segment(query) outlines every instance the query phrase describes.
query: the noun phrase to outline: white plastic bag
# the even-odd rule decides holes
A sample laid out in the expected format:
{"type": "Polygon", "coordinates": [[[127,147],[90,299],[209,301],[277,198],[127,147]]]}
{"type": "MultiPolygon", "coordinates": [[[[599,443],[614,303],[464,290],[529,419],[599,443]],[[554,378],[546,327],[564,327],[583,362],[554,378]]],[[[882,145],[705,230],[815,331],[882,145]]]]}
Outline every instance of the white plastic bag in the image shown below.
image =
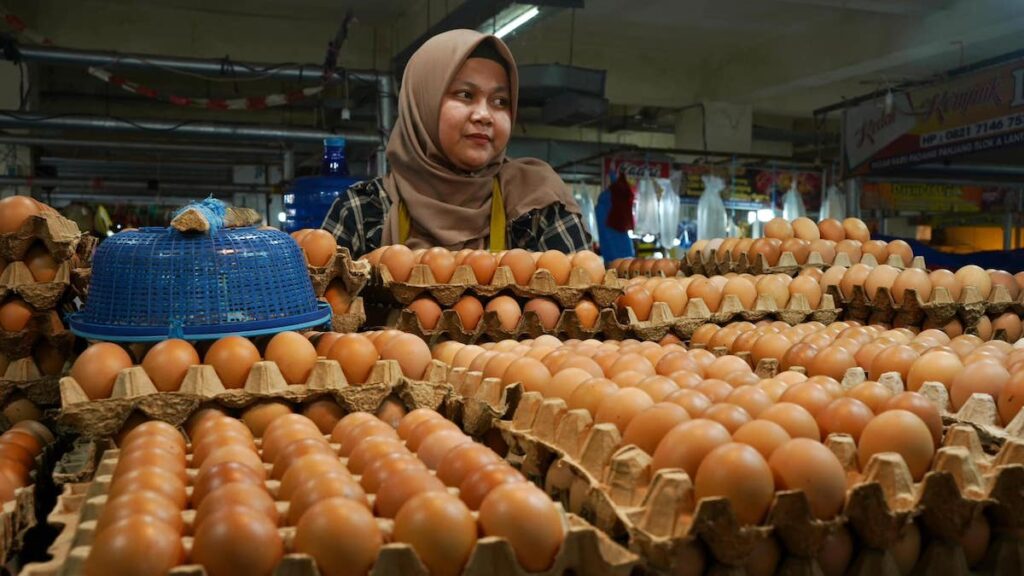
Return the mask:
{"type": "Polygon", "coordinates": [[[784,196],[783,203],[783,216],[786,220],[791,221],[801,217],[806,216],[806,212],[802,198],[797,187],[797,181],[794,177],[790,188],[784,196]]]}
{"type": "Polygon", "coordinates": [[[670,249],[677,245],[678,235],[678,225],[680,217],[680,203],[678,194],[670,179],[658,179],[657,183],[661,192],[659,203],[659,218],[658,233],[660,245],[666,249],[670,249]]]}
{"type": "Polygon", "coordinates": [[[703,176],[704,190],[698,202],[697,221],[697,239],[704,239],[725,238],[727,230],[727,216],[721,196],[721,192],[724,187],[724,183],[720,177],[707,175],[703,176]]]}
{"type": "Polygon", "coordinates": [[[595,206],[591,195],[585,186],[578,185],[573,187],[573,196],[579,206],[581,213],[581,219],[586,229],[590,234],[592,239],[597,240],[598,228],[595,206]]]}
{"type": "Polygon", "coordinates": [[[838,187],[833,184],[827,189],[820,213],[820,220],[831,218],[836,219],[841,221],[846,218],[846,200],[845,195],[838,187]]]}
{"type": "Polygon", "coordinates": [[[649,177],[644,177],[638,183],[637,198],[635,211],[636,219],[635,234],[640,237],[658,234],[658,201],[657,194],[653,180],[649,177]]]}

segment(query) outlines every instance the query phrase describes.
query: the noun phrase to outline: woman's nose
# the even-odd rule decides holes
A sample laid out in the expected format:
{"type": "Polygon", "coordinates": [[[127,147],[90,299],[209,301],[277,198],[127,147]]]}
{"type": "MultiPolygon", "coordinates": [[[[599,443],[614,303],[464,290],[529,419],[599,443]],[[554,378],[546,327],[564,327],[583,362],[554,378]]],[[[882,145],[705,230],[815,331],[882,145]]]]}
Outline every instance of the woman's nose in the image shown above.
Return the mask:
{"type": "Polygon", "coordinates": [[[472,105],[471,121],[489,124],[493,121],[491,111],[486,101],[477,101],[472,105]]]}

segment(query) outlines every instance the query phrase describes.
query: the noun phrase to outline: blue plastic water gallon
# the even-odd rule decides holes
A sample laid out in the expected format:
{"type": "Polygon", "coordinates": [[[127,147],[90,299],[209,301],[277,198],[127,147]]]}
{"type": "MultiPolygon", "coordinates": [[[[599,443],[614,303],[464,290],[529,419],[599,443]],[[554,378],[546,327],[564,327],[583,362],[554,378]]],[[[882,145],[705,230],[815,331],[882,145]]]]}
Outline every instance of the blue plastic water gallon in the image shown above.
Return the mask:
{"type": "Polygon", "coordinates": [[[320,228],[324,218],[335,199],[350,186],[362,179],[350,177],[345,152],[345,138],[325,138],[324,149],[320,176],[302,177],[295,180],[283,199],[286,219],[282,224],[284,230],[289,232],[305,228],[320,228]]]}

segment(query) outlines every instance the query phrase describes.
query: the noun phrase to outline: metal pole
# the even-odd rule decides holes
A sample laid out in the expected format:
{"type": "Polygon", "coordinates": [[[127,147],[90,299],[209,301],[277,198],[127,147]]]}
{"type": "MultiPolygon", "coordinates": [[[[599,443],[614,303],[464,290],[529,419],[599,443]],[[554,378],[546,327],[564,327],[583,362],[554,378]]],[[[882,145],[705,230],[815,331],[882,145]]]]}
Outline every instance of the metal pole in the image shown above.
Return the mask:
{"type": "Polygon", "coordinates": [[[392,77],[388,74],[382,72],[377,79],[378,101],[378,130],[381,135],[380,145],[376,153],[377,172],[378,176],[384,176],[387,172],[386,148],[391,130],[395,121],[395,112],[396,104],[393,95],[394,86],[392,77]]]}
{"type": "Polygon", "coordinates": [[[294,150],[287,148],[283,151],[282,164],[282,179],[287,182],[289,182],[293,180],[295,176],[295,157],[294,150]]]}
{"type": "MultiPolygon", "coordinates": [[[[73,188],[99,191],[108,190],[150,190],[150,183],[141,181],[75,179],[71,178],[47,178],[0,176],[0,186],[15,186],[73,188]]],[[[154,195],[168,189],[193,191],[199,193],[207,193],[220,192],[226,193],[245,192],[270,192],[274,187],[267,185],[220,184],[193,183],[189,182],[165,182],[157,181],[157,189],[153,190],[154,195]]]]}
{"type": "Polygon", "coordinates": [[[259,155],[275,155],[280,154],[280,148],[273,148],[229,146],[170,144],[146,142],[75,139],[55,138],[30,136],[0,135],[0,144],[39,146],[100,148],[140,150],[166,152],[192,152],[226,154],[259,155]]]}
{"type": "Polygon", "coordinates": [[[380,142],[380,135],[351,132],[333,133],[322,130],[282,127],[268,127],[256,125],[207,122],[181,122],[89,116],[50,116],[43,114],[0,110],[0,128],[87,130],[140,133],[159,133],[163,135],[170,135],[239,140],[262,140],[288,142],[307,142],[322,141],[325,137],[342,136],[349,142],[375,144],[380,142]]]}
{"type": "MultiPolygon", "coordinates": [[[[128,69],[140,69],[147,70],[160,69],[231,78],[251,78],[268,77],[306,81],[314,84],[322,81],[323,66],[316,64],[300,64],[290,63],[280,64],[232,61],[224,59],[203,59],[168,56],[81,50],[49,46],[27,45],[18,45],[18,53],[23,61],[41,63],[128,69]]],[[[331,81],[341,80],[341,73],[356,81],[373,82],[382,74],[375,71],[343,71],[332,74],[331,81]]]]}
{"type": "Polygon", "coordinates": [[[1008,251],[1013,249],[1014,237],[1013,239],[1014,223],[1014,212],[1007,210],[1004,216],[1003,239],[1004,250],[1008,251]]]}

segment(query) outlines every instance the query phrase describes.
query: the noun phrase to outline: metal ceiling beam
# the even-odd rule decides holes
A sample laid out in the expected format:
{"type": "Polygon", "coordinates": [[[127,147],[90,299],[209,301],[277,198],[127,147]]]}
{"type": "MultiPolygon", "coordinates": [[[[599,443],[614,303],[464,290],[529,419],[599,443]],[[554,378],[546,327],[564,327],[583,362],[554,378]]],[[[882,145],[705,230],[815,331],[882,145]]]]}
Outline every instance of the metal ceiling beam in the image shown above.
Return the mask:
{"type": "Polygon", "coordinates": [[[0,135],[0,144],[65,148],[85,148],[122,149],[134,151],[177,152],[262,156],[277,156],[281,154],[283,149],[279,147],[272,148],[189,144],[171,144],[147,142],[54,138],[32,136],[0,135]]]}
{"type": "MultiPolygon", "coordinates": [[[[23,61],[55,65],[91,66],[115,69],[168,70],[228,78],[250,78],[267,77],[317,83],[322,79],[323,66],[316,64],[299,64],[291,63],[279,64],[169,56],[82,50],[51,46],[29,45],[18,45],[17,53],[23,61]]],[[[374,71],[342,71],[334,72],[330,80],[342,80],[347,76],[350,80],[376,82],[381,73],[374,71]]]]}
{"type": "Polygon", "coordinates": [[[0,176],[0,186],[12,186],[42,188],[64,188],[108,192],[119,190],[147,191],[154,195],[166,190],[190,191],[195,192],[199,196],[210,193],[233,193],[256,192],[265,193],[273,191],[274,187],[267,185],[219,184],[205,184],[201,183],[156,181],[156,189],[151,189],[152,183],[145,181],[99,180],[67,178],[26,177],[0,176]]]}
{"type": "Polygon", "coordinates": [[[68,115],[51,115],[0,110],[0,128],[77,130],[145,134],[158,134],[162,136],[183,136],[244,141],[311,142],[319,142],[328,137],[337,136],[344,137],[349,143],[364,144],[381,144],[381,138],[378,134],[350,132],[331,133],[325,130],[267,126],[248,124],[205,122],[175,122],[156,120],[115,118],[111,117],[68,115]]]}

